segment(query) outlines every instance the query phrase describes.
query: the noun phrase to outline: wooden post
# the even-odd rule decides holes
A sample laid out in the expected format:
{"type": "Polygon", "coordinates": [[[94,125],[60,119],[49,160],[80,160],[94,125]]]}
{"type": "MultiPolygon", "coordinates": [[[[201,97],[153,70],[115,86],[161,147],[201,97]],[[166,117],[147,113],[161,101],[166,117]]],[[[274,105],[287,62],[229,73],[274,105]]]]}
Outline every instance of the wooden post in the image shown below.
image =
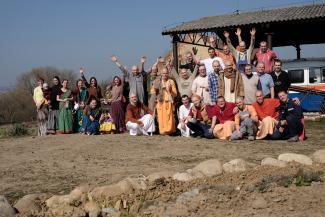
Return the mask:
{"type": "Polygon", "coordinates": [[[177,35],[173,35],[172,44],[173,42],[173,55],[174,67],[178,73],[178,45],[179,37],[177,35]]]}
{"type": "Polygon", "coordinates": [[[301,59],[301,51],[300,44],[299,44],[295,45],[295,46],[297,54],[297,59],[301,59]]]}
{"type": "Polygon", "coordinates": [[[273,47],[272,46],[272,33],[267,33],[267,39],[268,47],[271,51],[273,47]]]}

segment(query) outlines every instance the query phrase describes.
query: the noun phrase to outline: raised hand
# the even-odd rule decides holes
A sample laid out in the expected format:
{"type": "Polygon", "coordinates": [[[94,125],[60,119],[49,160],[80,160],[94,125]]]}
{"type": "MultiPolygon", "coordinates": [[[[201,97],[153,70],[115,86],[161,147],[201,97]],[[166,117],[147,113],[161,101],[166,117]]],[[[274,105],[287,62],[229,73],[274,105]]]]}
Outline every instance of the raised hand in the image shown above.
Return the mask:
{"type": "Polygon", "coordinates": [[[145,63],[146,61],[146,56],[142,56],[140,61],[142,62],[140,63],[145,63]]]}
{"type": "Polygon", "coordinates": [[[255,36],[256,32],[256,28],[254,26],[250,32],[251,36],[255,36]]]}
{"type": "Polygon", "coordinates": [[[84,67],[80,67],[79,71],[82,76],[84,73],[84,67]]]}
{"type": "Polygon", "coordinates": [[[195,56],[198,52],[198,51],[197,47],[193,47],[192,50],[192,51],[195,56]]]}
{"type": "Polygon", "coordinates": [[[225,31],[224,32],[224,36],[227,38],[229,38],[229,32],[225,31]]]}
{"type": "Polygon", "coordinates": [[[241,36],[241,29],[238,27],[235,33],[237,36],[241,36]]]}
{"type": "Polygon", "coordinates": [[[111,58],[111,59],[113,62],[117,62],[118,60],[118,59],[116,55],[112,55],[111,58]]]}

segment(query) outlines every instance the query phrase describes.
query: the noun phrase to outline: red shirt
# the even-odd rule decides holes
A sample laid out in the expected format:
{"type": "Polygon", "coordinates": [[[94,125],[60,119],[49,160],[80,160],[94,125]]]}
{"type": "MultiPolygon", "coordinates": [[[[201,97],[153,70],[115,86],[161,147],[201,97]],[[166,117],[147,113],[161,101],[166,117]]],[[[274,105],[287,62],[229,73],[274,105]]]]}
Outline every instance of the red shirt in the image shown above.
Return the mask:
{"type": "Polygon", "coordinates": [[[277,56],[275,52],[269,49],[267,49],[266,53],[262,53],[260,49],[256,54],[256,58],[258,61],[259,62],[263,62],[265,65],[265,72],[270,73],[274,70],[273,69],[274,59],[278,57],[277,56]]]}
{"type": "Polygon", "coordinates": [[[198,107],[194,106],[190,109],[190,111],[188,116],[193,117],[198,120],[200,121],[204,120],[203,119],[201,112],[201,106],[198,107]],[[193,107],[195,110],[195,112],[193,112],[193,107]]]}
{"type": "Polygon", "coordinates": [[[218,106],[215,106],[215,114],[217,118],[221,124],[225,123],[227,121],[234,121],[235,119],[235,115],[233,113],[233,109],[236,107],[236,103],[226,102],[224,107],[222,111],[218,106]]]}
{"type": "Polygon", "coordinates": [[[265,117],[269,116],[275,119],[277,119],[279,114],[278,113],[276,110],[279,105],[280,107],[280,103],[278,99],[273,99],[265,98],[262,104],[258,104],[257,102],[254,102],[252,105],[255,109],[257,113],[259,120],[263,120],[265,117]]]}

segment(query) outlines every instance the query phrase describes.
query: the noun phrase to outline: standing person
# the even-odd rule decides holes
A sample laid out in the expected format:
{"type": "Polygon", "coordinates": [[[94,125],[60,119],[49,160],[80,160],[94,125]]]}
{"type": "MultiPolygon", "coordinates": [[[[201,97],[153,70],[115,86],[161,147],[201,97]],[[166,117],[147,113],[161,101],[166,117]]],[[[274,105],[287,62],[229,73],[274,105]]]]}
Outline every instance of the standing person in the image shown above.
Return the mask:
{"type": "Polygon", "coordinates": [[[206,70],[205,65],[201,65],[198,69],[199,74],[194,80],[192,86],[192,94],[200,96],[202,101],[204,104],[208,104],[210,103],[209,88],[208,81],[208,77],[206,73],[206,70]]]}
{"type": "Polygon", "coordinates": [[[47,109],[45,105],[45,100],[42,88],[43,88],[44,79],[39,77],[37,80],[38,86],[34,89],[33,94],[33,99],[36,106],[37,113],[38,131],[38,136],[45,136],[47,132],[46,126],[47,114],[47,109]]]}
{"type": "Polygon", "coordinates": [[[125,114],[123,109],[124,107],[124,100],[125,102],[123,95],[123,81],[120,77],[116,76],[113,79],[112,84],[112,88],[111,92],[112,96],[111,101],[111,112],[112,118],[116,128],[116,133],[124,133],[126,129],[125,126],[125,114]]]}
{"type": "Polygon", "coordinates": [[[198,67],[196,66],[193,73],[188,69],[181,66],[181,68],[179,74],[176,71],[174,67],[171,71],[171,78],[172,78],[176,81],[178,89],[179,95],[181,96],[186,95],[189,97],[191,97],[192,93],[192,86],[195,79],[198,71],[198,67]]]}
{"type": "Polygon", "coordinates": [[[199,65],[204,64],[206,71],[207,74],[213,73],[213,69],[212,64],[215,60],[219,61],[221,68],[224,69],[225,67],[223,60],[219,57],[217,57],[215,53],[215,49],[213,47],[209,47],[208,50],[209,58],[201,60],[197,60],[196,63],[199,65]]]}
{"type": "Polygon", "coordinates": [[[265,65],[263,62],[259,62],[257,65],[256,70],[257,68],[257,74],[258,74],[261,85],[261,89],[265,98],[274,98],[274,83],[271,75],[265,72],[265,65]]]}
{"type": "Polygon", "coordinates": [[[212,105],[216,105],[218,94],[218,84],[221,68],[220,64],[216,59],[212,64],[214,71],[208,75],[208,85],[209,93],[211,104],[212,105]]]}
{"type": "Polygon", "coordinates": [[[233,66],[235,70],[236,68],[236,60],[234,56],[230,51],[230,49],[228,45],[223,45],[222,50],[223,51],[216,50],[217,46],[216,42],[215,37],[211,36],[209,39],[210,46],[215,48],[216,49],[215,52],[216,56],[221,58],[223,61],[224,64],[227,61],[229,61],[233,63],[233,66]]]}
{"type": "Polygon", "coordinates": [[[189,137],[190,135],[190,130],[187,126],[187,118],[191,109],[193,105],[194,104],[190,102],[190,98],[186,95],[182,95],[181,98],[183,104],[179,107],[178,117],[179,119],[179,123],[177,127],[181,132],[181,136],[185,137],[189,137]]]}
{"type": "Polygon", "coordinates": [[[59,103],[59,128],[58,133],[63,134],[73,133],[73,129],[72,110],[71,101],[73,101],[72,91],[68,89],[68,81],[69,80],[65,79],[62,82],[62,86],[61,90],[60,95],[57,95],[57,100],[59,103]]]}
{"type": "Polygon", "coordinates": [[[157,110],[158,122],[159,130],[160,134],[164,135],[168,135],[173,133],[176,131],[174,115],[173,113],[175,110],[174,102],[177,95],[177,91],[176,86],[173,80],[169,78],[168,68],[163,68],[161,74],[161,79],[157,80],[151,90],[151,94],[154,94],[157,98],[156,108],[157,110]]]}
{"type": "Polygon", "coordinates": [[[185,55],[186,59],[186,63],[182,65],[179,66],[182,66],[179,68],[183,68],[182,67],[185,68],[189,69],[192,72],[190,73],[194,73],[194,68],[195,70],[196,63],[193,56],[192,52],[188,51],[188,53],[187,51],[185,55]]]}
{"type": "Polygon", "coordinates": [[[231,138],[231,140],[235,140],[242,139],[247,136],[249,141],[253,141],[255,138],[257,131],[258,116],[256,111],[252,105],[246,105],[242,97],[238,97],[236,100],[236,105],[239,111],[238,112],[235,116],[235,126],[236,130],[232,133],[231,138]]]}
{"type": "Polygon", "coordinates": [[[253,74],[252,71],[252,66],[251,64],[247,64],[245,67],[245,73],[242,73],[242,77],[244,89],[244,95],[245,95],[244,99],[244,103],[250,105],[255,102],[256,98],[255,95],[257,90],[261,90],[261,86],[258,75],[253,74]]]}
{"type": "Polygon", "coordinates": [[[237,96],[238,97],[244,97],[244,87],[242,78],[241,73],[237,70],[234,69],[232,63],[228,60],[225,64],[225,68],[222,74],[221,72],[219,77],[218,84],[218,96],[223,96],[227,102],[230,102],[234,103],[237,96]]]}
{"type": "Polygon", "coordinates": [[[288,91],[288,90],[291,84],[288,73],[284,71],[281,69],[282,65],[282,61],[279,59],[275,59],[274,64],[274,70],[271,74],[274,84],[274,88],[275,96],[278,97],[278,93],[281,91],[289,92],[288,91]]]}
{"type": "Polygon", "coordinates": [[[132,136],[141,135],[148,135],[148,133],[152,133],[155,131],[154,114],[151,110],[142,103],[138,101],[136,94],[132,93],[130,93],[130,102],[127,107],[126,112],[126,126],[132,136]]]}
{"type": "MultiPolygon", "coordinates": [[[[141,73],[138,67],[139,66],[133,65],[131,68],[131,75],[128,71],[127,68],[120,63],[119,64],[117,56],[113,55],[112,55],[111,59],[118,67],[123,73],[124,75],[128,80],[130,89],[129,93],[134,93],[138,96],[138,100],[142,103],[146,103],[147,102],[145,98],[145,91],[144,93],[145,87],[144,87],[146,79],[146,77],[145,79],[146,74],[143,70],[141,73]]],[[[145,58],[142,57],[141,60],[141,64],[145,62],[145,58]]]]}
{"type": "MultiPolygon", "coordinates": [[[[246,64],[250,64],[251,62],[252,51],[253,51],[255,43],[255,38],[256,30],[257,29],[253,28],[252,29],[250,32],[251,36],[250,45],[248,49],[246,49],[246,44],[244,41],[240,41],[239,44],[239,50],[238,50],[233,46],[229,37],[229,32],[225,31],[224,34],[225,37],[230,50],[235,57],[237,66],[237,69],[242,73],[244,73],[244,68],[246,64]]],[[[236,35],[237,35],[239,39],[241,34],[241,29],[239,28],[237,28],[236,35]]]]}
{"type": "Polygon", "coordinates": [[[84,114],[83,119],[81,133],[89,135],[94,135],[98,134],[100,125],[99,120],[101,116],[101,111],[98,105],[97,98],[93,96],[92,95],[89,99],[89,105],[86,106],[84,110],[84,114]]]}
{"type": "Polygon", "coordinates": [[[53,84],[51,88],[50,89],[49,111],[48,119],[47,124],[47,132],[51,134],[56,134],[57,131],[59,127],[59,103],[57,100],[57,95],[60,95],[61,89],[61,82],[58,76],[55,76],[53,79],[53,84]]]}
{"type": "Polygon", "coordinates": [[[236,104],[231,102],[226,102],[224,97],[220,95],[217,99],[217,106],[215,106],[215,114],[217,118],[218,122],[218,124],[214,127],[213,132],[214,136],[219,139],[225,140],[229,140],[232,134],[235,129],[235,116],[234,109],[236,106],[236,104]]]}
{"type": "Polygon", "coordinates": [[[80,70],[81,77],[84,83],[84,84],[87,88],[88,93],[89,97],[93,96],[96,97],[97,101],[98,101],[102,98],[103,98],[100,86],[99,86],[96,78],[95,77],[91,77],[90,79],[90,83],[88,83],[84,75],[85,70],[83,69],[85,68],[81,67],[80,70]]]}
{"type": "Polygon", "coordinates": [[[80,132],[82,123],[83,110],[85,106],[86,102],[88,98],[88,93],[87,88],[84,87],[83,81],[82,79],[78,79],[75,86],[73,93],[74,99],[74,117],[73,126],[74,132],[80,132]]]}
{"type": "Polygon", "coordinates": [[[270,74],[271,73],[273,69],[274,59],[278,58],[277,57],[276,53],[268,48],[267,42],[266,41],[262,41],[261,43],[260,41],[260,47],[256,54],[255,53],[255,58],[257,63],[259,62],[263,62],[265,65],[265,72],[270,74]]]}
{"type": "Polygon", "coordinates": [[[303,126],[301,122],[301,120],[303,117],[302,108],[298,105],[292,100],[288,99],[288,94],[284,91],[280,91],[279,94],[279,98],[281,103],[278,109],[279,111],[279,117],[275,132],[272,136],[272,139],[287,139],[288,142],[295,142],[299,141],[299,136],[303,130],[303,126]]]}

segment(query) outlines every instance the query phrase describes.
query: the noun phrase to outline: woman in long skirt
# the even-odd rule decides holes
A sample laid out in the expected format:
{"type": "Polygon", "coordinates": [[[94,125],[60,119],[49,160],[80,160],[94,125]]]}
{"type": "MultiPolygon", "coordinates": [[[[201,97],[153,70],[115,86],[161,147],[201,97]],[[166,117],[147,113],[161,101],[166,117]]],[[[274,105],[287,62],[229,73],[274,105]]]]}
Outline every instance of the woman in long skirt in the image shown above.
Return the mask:
{"type": "Polygon", "coordinates": [[[74,132],[80,132],[82,123],[83,110],[85,107],[86,101],[88,97],[87,87],[85,89],[82,79],[78,79],[76,83],[76,84],[75,88],[73,92],[74,98],[74,102],[73,127],[74,132]]]}
{"type": "Polygon", "coordinates": [[[116,127],[116,133],[123,133],[126,131],[125,120],[124,105],[123,88],[123,82],[121,78],[117,76],[113,77],[112,88],[111,96],[112,94],[111,105],[111,113],[113,121],[116,127]]]}
{"type": "Polygon", "coordinates": [[[73,99],[71,90],[68,89],[68,80],[64,79],[62,82],[61,94],[57,96],[57,101],[61,102],[60,103],[59,110],[60,110],[59,115],[59,128],[58,133],[64,134],[73,132],[72,107],[71,102],[73,99]]]}

